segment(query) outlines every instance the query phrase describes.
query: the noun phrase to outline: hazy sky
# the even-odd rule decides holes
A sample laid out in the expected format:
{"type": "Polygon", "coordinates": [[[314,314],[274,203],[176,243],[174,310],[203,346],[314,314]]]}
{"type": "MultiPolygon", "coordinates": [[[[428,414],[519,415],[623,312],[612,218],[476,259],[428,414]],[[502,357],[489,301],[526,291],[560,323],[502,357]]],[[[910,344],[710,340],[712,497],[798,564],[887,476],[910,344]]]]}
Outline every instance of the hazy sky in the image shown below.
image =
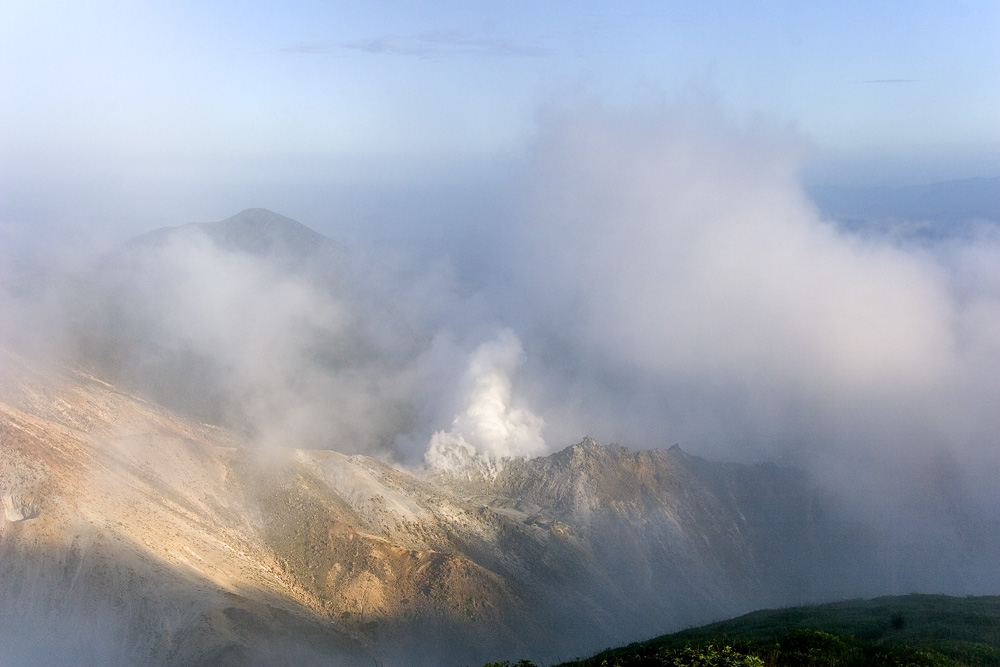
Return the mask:
{"type": "Polygon", "coordinates": [[[872,183],[911,182],[996,175],[1000,170],[1000,2],[614,2],[171,2],[6,0],[0,6],[0,189],[7,219],[77,214],[91,202],[109,220],[149,215],[150,203],[181,220],[221,218],[247,205],[279,205],[302,197],[306,177],[329,184],[449,174],[519,153],[535,131],[538,110],[579,98],[593,98],[611,106],[634,107],[694,94],[712,97],[738,123],[758,116],[794,127],[811,148],[804,166],[811,180],[872,183]],[[278,183],[285,189],[270,201],[245,201],[278,183]]]}

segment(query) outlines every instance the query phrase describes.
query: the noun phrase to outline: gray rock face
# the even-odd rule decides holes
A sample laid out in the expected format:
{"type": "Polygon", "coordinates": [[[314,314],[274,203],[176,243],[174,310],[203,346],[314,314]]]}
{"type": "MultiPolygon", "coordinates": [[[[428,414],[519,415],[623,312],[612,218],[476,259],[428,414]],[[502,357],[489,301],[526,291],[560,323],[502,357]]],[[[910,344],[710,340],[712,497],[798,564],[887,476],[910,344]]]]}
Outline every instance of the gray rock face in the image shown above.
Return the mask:
{"type": "Polygon", "coordinates": [[[11,494],[4,494],[0,500],[2,504],[5,520],[12,522],[23,521],[26,517],[24,513],[19,509],[17,507],[11,494]]]}
{"type": "Polygon", "coordinates": [[[18,522],[27,520],[33,518],[38,514],[37,510],[27,503],[16,497],[12,493],[8,493],[1,496],[0,501],[2,505],[5,519],[10,522],[18,522]]]}

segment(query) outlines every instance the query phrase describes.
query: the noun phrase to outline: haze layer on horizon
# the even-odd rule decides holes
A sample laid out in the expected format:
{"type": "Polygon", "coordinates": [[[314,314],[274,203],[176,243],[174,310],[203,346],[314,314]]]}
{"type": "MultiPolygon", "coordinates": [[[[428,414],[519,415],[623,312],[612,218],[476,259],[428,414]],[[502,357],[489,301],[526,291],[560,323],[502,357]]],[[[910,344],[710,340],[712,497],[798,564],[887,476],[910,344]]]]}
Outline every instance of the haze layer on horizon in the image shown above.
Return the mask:
{"type": "Polygon", "coordinates": [[[249,206],[263,206],[304,221],[336,237],[345,220],[363,219],[381,235],[417,234],[449,212],[421,207],[442,192],[466,192],[494,179],[497,166],[522,158],[548,109],[594,101],[619,109],[709,101],[735,124],[764,121],[788,127],[804,144],[799,176],[808,182],[848,185],[904,184],[1000,175],[1000,46],[1000,7],[993,3],[923,3],[903,8],[891,3],[852,3],[823,7],[783,1],[755,7],[736,2],[544,5],[533,3],[365,3],[145,4],[101,0],[87,4],[10,2],[0,9],[0,201],[4,243],[11,246],[39,233],[98,244],[184,221],[220,219],[249,206]]]}

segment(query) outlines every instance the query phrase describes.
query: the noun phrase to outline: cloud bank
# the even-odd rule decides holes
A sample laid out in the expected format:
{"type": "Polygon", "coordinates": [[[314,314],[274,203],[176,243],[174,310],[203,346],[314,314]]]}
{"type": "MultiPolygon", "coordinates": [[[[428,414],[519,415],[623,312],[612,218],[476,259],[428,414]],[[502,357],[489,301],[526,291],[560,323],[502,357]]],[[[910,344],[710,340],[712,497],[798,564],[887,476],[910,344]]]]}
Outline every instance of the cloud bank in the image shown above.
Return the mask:
{"type": "Polygon", "coordinates": [[[569,432],[588,432],[638,447],[681,442],[686,449],[720,458],[782,461],[806,466],[859,507],[900,519],[918,496],[926,506],[961,505],[967,521],[990,521],[1000,507],[994,480],[1000,469],[1000,385],[993,378],[1000,377],[1000,245],[996,221],[983,221],[974,233],[923,244],[904,243],[891,237],[852,235],[820,217],[798,183],[798,167],[805,148],[792,131],[760,121],[740,125],[726,120],[717,109],[697,104],[638,111],[592,106],[545,116],[525,174],[525,206],[516,231],[516,281],[530,313],[525,349],[549,356],[528,363],[533,378],[545,385],[544,397],[573,396],[572,402],[534,407],[550,423],[549,442],[566,442],[569,432]],[[927,481],[943,474],[953,479],[947,484],[927,481]]]}
{"type": "MultiPolygon", "coordinates": [[[[796,182],[798,146],[780,131],[770,127],[732,128],[710,112],[631,113],[594,111],[552,121],[533,159],[530,220],[520,231],[530,283],[545,286],[539,307],[573,308],[568,316],[579,322],[572,335],[615,364],[625,364],[694,396],[718,392],[728,407],[711,405],[717,424],[701,435],[733,441],[755,432],[768,440],[793,438],[802,409],[839,415],[856,403],[933,391],[958,369],[953,329],[961,318],[950,293],[946,269],[927,254],[846,236],[819,219],[796,182]]],[[[704,413],[705,409],[685,404],[683,412],[704,413]]]]}

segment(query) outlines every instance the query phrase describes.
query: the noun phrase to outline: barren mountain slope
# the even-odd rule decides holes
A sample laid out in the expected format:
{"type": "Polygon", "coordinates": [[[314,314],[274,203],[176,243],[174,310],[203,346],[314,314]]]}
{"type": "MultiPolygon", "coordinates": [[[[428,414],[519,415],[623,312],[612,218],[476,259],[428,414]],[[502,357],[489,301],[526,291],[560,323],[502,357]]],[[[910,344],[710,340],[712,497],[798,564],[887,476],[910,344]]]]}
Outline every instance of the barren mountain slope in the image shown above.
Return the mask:
{"type": "Polygon", "coordinates": [[[369,457],[282,446],[250,447],[223,429],[192,422],[75,369],[48,369],[6,351],[0,353],[0,485],[4,513],[0,528],[0,608],[4,658],[11,664],[58,662],[61,654],[86,655],[93,664],[244,664],[292,655],[306,664],[336,656],[339,661],[466,662],[506,656],[559,657],[770,604],[833,595],[813,575],[843,559],[837,586],[859,595],[868,583],[852,577],[849,569],[872,551],[865,539],[824,519],[805,477],[788,469],[713,464],[676,449],[638,453],[588,440],[545,458],[507,461],[494,473],[407,472],[369,457]]]}
{"type": "Polygon", "coordinates": [[[424,653],[431,659],[445,653],[458,659],[541,646],[556,639],[556,628],[534,630],[537,618],[513,589],[524,590],[463,555],[456,534],[483,533],[481,522],[469,528],[479,510],[372,459],[322,452],[249,449],[223,430],[191,422],[76,370],[44,370],[5,350],[0,355],[0,484],[5,509],[0,531],[0,595],[5,657],[16,664],[50,654],[90,652],[93,662],[129,661],[158,664],[216,664],[223,655],[238,663],[293,645],[304,654],[353,656],[424,653]],[[51,641],[52,629],[80,626],[81,630],[51,641]]]}
{"type": "Polygon", "coordinates": [[[361,645],[348,631],[325,624],[320,628],[293,593],[281,569],[252,526],[238,484],[229,474],[239,451],[231,437],[216,429],[188,422],[78,371],[41,371],[6,350],[1,353],[3,385],[0,406],[0,481],[7,511],[0,528],[0,588],[4,658],[13,663],[64,659],[83,651],[93,663],[216,664],[226,655],[237,663],[247,659],[246,649],[269,649],[266,644],[315,635],[324,649],[356,651],[361,645]]]}

